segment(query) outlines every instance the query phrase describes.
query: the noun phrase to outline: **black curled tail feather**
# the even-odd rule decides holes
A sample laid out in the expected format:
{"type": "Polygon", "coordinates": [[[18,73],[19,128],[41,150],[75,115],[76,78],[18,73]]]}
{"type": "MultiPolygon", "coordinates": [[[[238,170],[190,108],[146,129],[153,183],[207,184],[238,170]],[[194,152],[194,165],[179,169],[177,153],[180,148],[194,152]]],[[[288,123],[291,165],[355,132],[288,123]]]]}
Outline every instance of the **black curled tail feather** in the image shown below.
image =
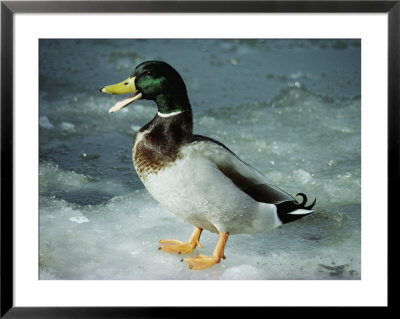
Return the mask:
{"type": "Polygon", "coordinates": [[[311,210],[314,206],[316,202],[316,197],[313,202],[313,203],[308,206],[305,206],[305,205],[307,201],[308,200],[306,195],[303,193],[299,193],[295,196],[301,196],[303,199],[302,203],[299,203],[300,207],[301,208],[311,210]]]}
{"type": "Polygon", "coordinates": [[[316,202],[316,198],[313,203],[305,207],[307,201],[307,197],[304,193],[300,193],[295,196],[301,196],[303,199],[301,203],[297,202],[297,200],[291,201],[286,201],[276,204],[278,217],[283,224],[291,222],[303,217],[313,212],[311,209],[313,208],[316,202]],[[298,210],[304,210],[302,211],[295,212],[298,210]]]}

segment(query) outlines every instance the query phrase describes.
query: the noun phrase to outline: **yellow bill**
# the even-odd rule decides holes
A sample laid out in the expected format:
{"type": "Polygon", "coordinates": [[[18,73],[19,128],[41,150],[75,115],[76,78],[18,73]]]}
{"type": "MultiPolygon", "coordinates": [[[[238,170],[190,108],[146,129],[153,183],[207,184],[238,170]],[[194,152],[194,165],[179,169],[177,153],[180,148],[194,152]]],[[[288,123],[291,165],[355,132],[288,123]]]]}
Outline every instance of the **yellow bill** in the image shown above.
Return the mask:
{"type": "Polygon", "coordinates": [[[131,77],[119,83],[103,87],[100,91],[104,93],[113,94],[125,94],[134,93],[133,95],[126,98],[118,102],[112,107],[109,109],[109,113],[112,113],[118,111],[132,103],[140,99],[142,95],[137,89],[135,85],[135,77],[131,77]]]}

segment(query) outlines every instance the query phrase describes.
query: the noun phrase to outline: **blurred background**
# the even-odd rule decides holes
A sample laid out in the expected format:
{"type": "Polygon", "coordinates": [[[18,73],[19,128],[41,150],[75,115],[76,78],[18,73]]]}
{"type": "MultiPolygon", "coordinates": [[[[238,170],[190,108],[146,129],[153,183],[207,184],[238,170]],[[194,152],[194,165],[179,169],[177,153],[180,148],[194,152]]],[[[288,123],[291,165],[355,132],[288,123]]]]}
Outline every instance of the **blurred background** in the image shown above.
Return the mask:
{"type": "MultiPolygon", "coordinates": [[[[40,179],[40,279],[352,279],[361,279],[361,41],[356,39],[284,40],[238,39],[214,40],[124,40],[42,39],[40,43],[39,79],[40,85],[39,133],[40,179]],[[190,271],[180,256],[158,251],[159,240],[169,238],[188,240],[194,226],[183,222],[157,203],[145,190],[132,165],[131,148],[135,133],[155,116],[157,110],[154,102],[141,100],[117,113],[109,114],[108,109],[122,97],[101,94],[98,88],[121,81],[130,75],[136,66],[145,60],[162,60],[172,65],[182,76],[186,84],[194,115],[194,132],[219,140],[245,161],[260,170],[275,184],[292,195],[303,192],[312,200],[317,197],[316,213],[267,233],[230,236],[225,252],[227,259],[212,268],[201,271],[190,271]]],[[[203,249],[196,248],[195,253],[211,254],[217,242],[217,235],[205,232],[202,236],[203,249]]]]}

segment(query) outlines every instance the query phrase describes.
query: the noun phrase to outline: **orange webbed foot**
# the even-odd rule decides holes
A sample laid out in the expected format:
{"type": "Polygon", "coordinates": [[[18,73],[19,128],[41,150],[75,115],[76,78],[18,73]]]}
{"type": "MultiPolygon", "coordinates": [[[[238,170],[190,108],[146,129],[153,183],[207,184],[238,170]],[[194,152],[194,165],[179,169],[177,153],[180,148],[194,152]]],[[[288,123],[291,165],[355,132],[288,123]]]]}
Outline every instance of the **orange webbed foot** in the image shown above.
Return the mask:
{"type": "Polygon", "coordinates": [[[196,246],[201,247],[203,247],[202,246],[199,241],[202,230],[201,228],[197,227],[196,227],[188,242],[181,241],[173,239],[168,239],[162,240],[159,242],[163,245],[158,249],[168,252],[179,254],[189,254],[193,252],[196,246]]]}
{"type": "Polygon", "coordinates": [[[190,269],[195,270],[200,270],[204,269],[209,268],[220,262],[221,259],[225,259],[224,250],[229,234],[230,233],[222,233],[222,231],[219,235],[219,240],[217,245],[214,251],[212,256],[207,256],[201,254],[195,257],[189,257],[184,259],[185,262],[188,262],[190,269]]]}

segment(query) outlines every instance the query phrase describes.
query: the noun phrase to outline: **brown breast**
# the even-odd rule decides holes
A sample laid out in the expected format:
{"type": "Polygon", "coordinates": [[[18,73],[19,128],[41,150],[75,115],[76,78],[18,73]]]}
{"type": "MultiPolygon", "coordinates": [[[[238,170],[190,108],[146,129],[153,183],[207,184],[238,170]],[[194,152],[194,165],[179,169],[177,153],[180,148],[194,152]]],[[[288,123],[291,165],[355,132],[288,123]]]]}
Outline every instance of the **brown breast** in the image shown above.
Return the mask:
{"type": "Polygon", "coordinates": [[[145,181],[149,174],[157,174],[159,171],[168,167],[176,160],[182,157],[180,150],[181,145],[192,138],[192,118],[191,112],[185,112],[170,118],[162,118],[157,116],[137,133],[134,140],[132,152],[133,156],[134,166],[140,178],[145,181]]]}

